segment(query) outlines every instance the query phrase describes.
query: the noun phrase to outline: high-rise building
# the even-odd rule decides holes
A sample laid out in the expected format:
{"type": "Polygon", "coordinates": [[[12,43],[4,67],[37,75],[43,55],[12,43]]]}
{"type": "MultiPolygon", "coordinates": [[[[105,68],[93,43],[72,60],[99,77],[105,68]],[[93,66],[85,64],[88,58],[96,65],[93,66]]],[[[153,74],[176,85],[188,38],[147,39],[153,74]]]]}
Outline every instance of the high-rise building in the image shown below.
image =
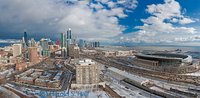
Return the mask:
{"type": "Polygon", "coordinates": [[[78,45],[74,44],[70,44],[69,49],[69,56],[73,58],[79,58],[79,57],[80,47],[79,49],[78,45]]]}
{"type": "Polygon", "coordinates": [[[42,56],[42,48],[39,44],[38,48],[39,56],[42,56]]]}
{"type": "Polygon", "coordinates": [[[60,45],[60,40],[57,40],[56,43],[56,45],[60,45]]]}
{"type": "Polygon", "coordinates": [[[28,33],[24,32],[24,39],[27,46],[28,46],[28,39],[27,34],[28,33]]]}
{"type": "Polygon", "coordinates": [[[21,40],[22,48],[26,49],[27,47],[24,37],[22,37],[22,42],[21,40]]]}
{"type": "Polygon", "coordinates": [[[96,47],[100,47],[100,42],[98,41],[93,41],[95,42],[90,42],[86,44],[86,47],[91,47],[95,48],[96,47]]]}
{"type": "Polygon", "coordinates": [[[37,47],[28,47],[29,59],[29,61],[35,63],[39,61],[39,55],[38,57],[37,47]]]}
{"type": "Polygon", "coordinates": [[[61,50],[61,56],[65,58],[67,57],[67,51],[65,47],[64,46],[61,50]]]}
{"type": "Polygon", "coordinates": [[[65,33],[61,33],[61,41],[60,39],[61,43],[60,44],[61,48],[66,47],[66,34],[65,33]]]}
{"type": "Polygon", "coordinates": [[[43,50],[49,50],[48,41],[48,39],[46,39],[42,38],[40,41],[40,46],[41,46],[43,50]]]}
{"type": "Polygon", "coordinates": [[[70,27],[67,31],[67,39],[72,39],[71,29],[70,27]]]}
{"type": "Polygon", "coordinates": [[[50,50],[42,50],[42,56],[45,57],[50,57],[51,53],[50,50]]]}
{"type": "Polygon", "coordinates": [[[59,45],[49,45],[49,48],[50,52],[54,52],[59,49],[59,45]]]}
{"type": "Polygon", "coordinates": [[[15,57],[21,55],[22,51],[22,45],[20,44],[13,44],[12,48],[13,52],[13,57],[15,57]]]}
{"type": "Polygon", "coordinates": [[[100,47],[100,42],[98,40],[97,45],[97,47],[100,47]]]}
{"type": "Polygon", "coordinates": [[[76,83],[79,84],[98,84],[100,82],[99,77],[100,69],[98,65],[95,63],[97,62],[95,62],[90,59],[83,59],[85,60],[80,60],[78,64],[76,66],[76,83]]]}
{"type": "Polygon", "coordinates": [[[67,30],[67,37],[66,41],[68,42],[66,42],[67,46],[66,44],[67,49],[66,47],[67,51],[67,56],[69,56],[69,50],[70,44],[73,44],[71,43],[72,37],[71,31],[72,32],[70,28],[67,30]]]}
{"type": "Polygon", "coordinates": [[[80,48],[84,48],[86,45],[86,41],[85,41],[81,39],[80,39],[78,43],[78,45],[80,48]]]}
{"type": "Polygon", "coordinates": [[[30,41],[29,39],[29,45],[27,46],[32,47],[36,47],[36,42],[32,37],[30,41]]]}
{"type": "Polygon", "coordinates": [[[72,38],[72,35],[71,35],[71,29],[70,28],[67,30],[67,33],[61,33],[60,45],[63,51],[64,50],[66,52],[67,55],[66,56],[69,56],[69,46],[71,44],[71,38],[72,38]],[[64,49],[64,48],[66,48],[64,49]],[[65,50],[65,49],[67,49],[65,50]]]}
{"type": "Polygon", "coordinates": [[[94,41],[96,42],[92,42],[92,47],[100,47],[100,42],[98,41],[94,41]]]}
{"type": "Polygon", "coordinates": [[[40,45],[42,49],[42,50],[41,52],[42,56],[49,57],[50,55],[49,42],[51,42],[50,39],[41,39],[40,41],[40,45]]]}

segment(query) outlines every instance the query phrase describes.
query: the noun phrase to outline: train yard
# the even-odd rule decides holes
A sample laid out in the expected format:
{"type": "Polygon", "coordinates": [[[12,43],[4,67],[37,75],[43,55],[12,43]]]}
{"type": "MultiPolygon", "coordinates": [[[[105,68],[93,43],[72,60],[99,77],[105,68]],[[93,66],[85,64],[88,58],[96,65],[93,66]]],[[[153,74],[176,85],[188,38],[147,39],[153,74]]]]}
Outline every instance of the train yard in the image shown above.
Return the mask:
{"type": "Polygon", "coordinates": [[[136,66],[133,62],[126,61],[124,60],[119,62],[119,59],[113,58],[109,58],[101,56],[93,55],[81,55],[85,57],[90,58],[105,65],[117,68],[121,70],[124,70],[131,73],[140,75],[146,77],[151,77],[161,79],[168,81],[180,82],[189,84],[198,85],[200,84],[200,76],[196,76],[184,75],[169,73],[156,71],[151,70],[136,66]],[[135,65],[133,66],[126,66],[128,65],[135,65]]]}
{"type": "Polygon", "coordinates": [[[158,85],[154,85],[156,89],[159,89],[164,91],[164,93],[153,90],[152,90],[149,88],[144,89],[144,86],[139,85],[139,87],[135,85],[134,81],[132,84],[132,80],[128,82],[124,80],[121,81],[122,84],[122,82],[133,86],[138,88],[144,91],[146,91],[152,94],[152,95],[156,95],[162,97],[168,98],[169,96],[174,97],[188,98],[189,95],[192,98],[197,98],[200,93],[198,89],[197,89],[199,86],[200,76],[196,76],[180,74],[169,73],[165,72],[157,71],[149,69],[139,66],[134,62],[132,62],[126,58],[109,57],[105,57],[100,55],[90,55],[82,54],[81,56],[83,57],[90,58],[104,65],[109,68],[110,67],[116,68],[120,70],[125,71],[132,74],[136,75],[140,77],[143,77],[155,80],[157,81],[158,85]],[[166,83],[169,87],[163,87],[162,84],[166,83]],[[162,81],[160,83],[160,85],[158,81],[162,81]],[[182,89],[177,89],[179,87],[182,89]],[[158,95],[161,94],[163,95],[158,95]],[[140,88],[141,87],[143,88],[140,88]]]}

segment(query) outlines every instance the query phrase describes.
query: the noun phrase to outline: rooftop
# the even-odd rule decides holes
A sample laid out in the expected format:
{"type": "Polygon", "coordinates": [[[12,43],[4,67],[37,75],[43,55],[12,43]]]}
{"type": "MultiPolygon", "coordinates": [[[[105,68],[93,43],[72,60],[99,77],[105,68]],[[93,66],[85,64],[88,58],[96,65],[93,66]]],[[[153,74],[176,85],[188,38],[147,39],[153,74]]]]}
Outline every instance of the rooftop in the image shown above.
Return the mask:
{"type": "Polygon", "coordinates": [[[83,60],[79,60],[78,65],[91,65],[96,63],[92,60],[90,59],[89,59],[81,59],[83,60]]]}
{"type": "Polygon", "coordinates": [[[166,53],[162,53],[158,54],[159,53],[151,54],[145,54],[140,53],[136,54],[136,56],[149,58],[153,58],[164,59],[179,60],[182,60],[187,58],[188,56],[189,55],[179,54],[166,53]]]}

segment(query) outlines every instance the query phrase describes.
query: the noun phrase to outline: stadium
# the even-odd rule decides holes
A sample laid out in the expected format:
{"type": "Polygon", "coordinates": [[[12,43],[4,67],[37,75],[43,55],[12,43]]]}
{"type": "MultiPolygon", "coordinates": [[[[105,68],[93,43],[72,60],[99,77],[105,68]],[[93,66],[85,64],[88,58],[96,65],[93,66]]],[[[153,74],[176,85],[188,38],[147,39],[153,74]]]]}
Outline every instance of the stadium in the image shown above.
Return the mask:
{"type": "Polygon", "coordinates": [[[189,55],[182,54],[178,53],[174,53],[162,52],[160,53],[149,53],[147,54],[143,53],[139,53],[135,55],[134,62],[135,64],[143,67],[146,68],[159,71],[168,72],[184,73],[196,71],[197,70],[195,65],[193,64],[193,60],[191,56],[189,55]]]}
{"type": "Polygon", "coordinates": [[[139,59],[141,62],[155,66],[167,66],[172,65],[177,66],[184,65],[188,65],[192,64],[192,57],[189,55],[180,54],[170,53],[160,53],[144,54],[140,53],[135,55],[138,61],[139,59]]]}

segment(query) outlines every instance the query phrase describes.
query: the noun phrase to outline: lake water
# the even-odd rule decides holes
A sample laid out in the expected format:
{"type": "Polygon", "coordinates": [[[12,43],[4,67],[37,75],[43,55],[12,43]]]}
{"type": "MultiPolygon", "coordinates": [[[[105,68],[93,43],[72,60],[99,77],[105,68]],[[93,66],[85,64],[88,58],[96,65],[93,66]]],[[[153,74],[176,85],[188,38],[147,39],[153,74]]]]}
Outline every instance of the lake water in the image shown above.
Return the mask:
{"type": "Polygon", "coordinates": [[[3,47],[8,46],[14,43],[0,43],[0,47],[3,47]]]}
{"type": "Polygon", "coordinates": [[[106,46],[106,47],[102,49],[104,50],[111,50],[115,51],[120,50],[136,50],[141,52],[144,51],[166,51],[164,50],[169,51],[174,51],[178,49],[185,53],[185,54],[189,54],[190,55],[194,58],[195,58],[199,59],[200,57],[200,46],[136,46],[128,47],[112,46],[106,46]]]}
{"type": "MultiPolygon", "coordinates": [[[[120,50],[131,50],[131,49],[139,51],[165,51],[163,50],[169,51],[173,51],[179,49],[183,51],[185,53],[190,55],[194,58],[200,59],[200,46],[138,46],[128,47],[112,46],[107,47],[107,45],[104,49],[103,47],[103,50],[115,50],[113,51],[120,50]]],[[[12,44],[13,43],[0,43],[0,47],[8,46],[12,44]]]]}

